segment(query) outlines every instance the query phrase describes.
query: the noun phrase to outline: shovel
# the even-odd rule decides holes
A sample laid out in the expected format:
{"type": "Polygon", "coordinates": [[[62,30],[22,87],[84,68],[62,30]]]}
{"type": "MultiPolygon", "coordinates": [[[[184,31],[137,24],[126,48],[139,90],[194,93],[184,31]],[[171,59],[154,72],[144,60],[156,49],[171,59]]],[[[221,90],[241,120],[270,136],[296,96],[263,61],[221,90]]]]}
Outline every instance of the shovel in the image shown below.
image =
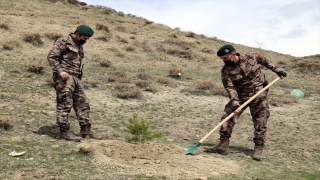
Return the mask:
{"type": "MultiPolygon", "coordinates": [[[[198,148],[202,143],[204,141],[215,131],[227,121],[235,115],[235,113],[233,112],[227,117],[223,120],[215,127],[206,135],[198,142],[194,145],[190,145],[184,148],[183,149],[183,150],[185,154],[189,154],[197,150],[198,148]]],[[[238,108],[242,109],[258,96],[279,80],[281,79],[279,76],[278,78],[274,80],[269,84],[258,92],[238,108]]]]}

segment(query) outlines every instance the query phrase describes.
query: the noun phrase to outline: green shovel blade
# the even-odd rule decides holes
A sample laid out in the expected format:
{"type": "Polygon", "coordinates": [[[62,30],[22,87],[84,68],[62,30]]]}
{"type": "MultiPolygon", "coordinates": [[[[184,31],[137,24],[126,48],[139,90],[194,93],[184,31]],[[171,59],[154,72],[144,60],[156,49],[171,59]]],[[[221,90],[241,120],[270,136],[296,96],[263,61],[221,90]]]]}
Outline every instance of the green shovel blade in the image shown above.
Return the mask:
{"type": "Polygon", "coordinates": [[[201,144],[202,143],[198,142],[194,145],[191,145],[184,148],[183,149],[183,150],[185,154],[189,154],[197,150],[198,148],[201,144]]]}

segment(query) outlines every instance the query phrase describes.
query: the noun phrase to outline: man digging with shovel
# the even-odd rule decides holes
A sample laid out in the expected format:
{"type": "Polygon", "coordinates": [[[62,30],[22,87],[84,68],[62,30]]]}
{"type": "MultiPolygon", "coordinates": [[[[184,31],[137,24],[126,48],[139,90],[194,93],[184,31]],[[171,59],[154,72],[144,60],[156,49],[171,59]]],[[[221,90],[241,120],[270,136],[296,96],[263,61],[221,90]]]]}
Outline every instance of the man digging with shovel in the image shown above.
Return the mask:
{"type": "Polygon", "coordinates": [[[245,109],[249,106],[255,130],[253,141],[255,144],[252,159],[260,161],[262,157],[262,153],[266,139],[267,121],[270,115],[267,97],[267,91],[265,91],[258,96],[242,109],[239,108],[241,105],[253,96],[267,84],[261,73],[260,65],[262,65],[276,73],[281,79],[286,78],[286,73],[282,70],[274,65],[266,58],[257,53],[248,53],[241,55],[236,52],[235,48],[231,45],[224,45],[218,50],[217,55],[222,59],[225,64],[221,71],[221,76],[224,87],[228,93],[230,101],[225,106],[223,115],[221,119],[225,119],[228,115],[234,112],[235,115],[220,126],[220,143],[215,146],[204,147],[204,152],[217,153],[227,155],[229,152],[229,138],[230,138],[237,119],[245,109]]]}

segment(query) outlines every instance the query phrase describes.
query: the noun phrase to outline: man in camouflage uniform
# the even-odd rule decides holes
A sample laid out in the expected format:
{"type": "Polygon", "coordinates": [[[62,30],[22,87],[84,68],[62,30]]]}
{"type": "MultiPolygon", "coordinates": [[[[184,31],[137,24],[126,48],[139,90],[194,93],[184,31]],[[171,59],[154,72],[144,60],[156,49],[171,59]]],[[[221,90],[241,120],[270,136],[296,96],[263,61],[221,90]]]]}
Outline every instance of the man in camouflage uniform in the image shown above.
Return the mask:
{"type": "Polygon", "coordinates": [[[217,54],[225,63],[221,71],[222,80],[224,87],[228,93],[230,101],[226,105],[221,120],[225,119],[230,114],[234,111],[235,115],[232,118],[223,124],[220,129],[220,142],[217,146],[204,147],[205,152],[219,153],[225,155],[229,153],[229,138],[230,138],[237,119],[245,109],[249,106],[255,130],[253,141],[255,143],[253,159],[260,161],[262,157],[262,151],[266,140],[267,120],[270,115],[267,97],[267,91],[263,92],[243,109],[239,109],[240,105],[247,101],[265,86],[266,86],[265,80],[261,72],[260,65],[262,65],[276,73],[276,74],[282,78],[286,78],[286,73],[282,70],[274,65],[266,58],[257,53],[250,52],[243,55],[236,53],[235,48],[231,45],[225,45],[218,50],[217,54]]]}
{"type": "Polygon", "coordinates": [[[57,117],[56,121],[60,129],[61,136],[59,138],[72,141],[79,141],[83,138],[87,137],[95,139],[103,139],[91,131],[91,120],[89,119],[90,107],[87,98],[85,94],[83,85],[81,81],[82,71],[82,61],[84,56],[83,45],[95,32],[88,26],[84,25],[79,25],[75,32],[70,34],[55,41],[55,42],[47,57],[49,64],[54,72],[53,75],[54,87],[56,91],[56,99],[57,103],[56,110],[57,117]],[[81,128],[79,137],[73,134],[70,130],[70,124],[68,121],[68,115],[73,107],[81,128]]]}

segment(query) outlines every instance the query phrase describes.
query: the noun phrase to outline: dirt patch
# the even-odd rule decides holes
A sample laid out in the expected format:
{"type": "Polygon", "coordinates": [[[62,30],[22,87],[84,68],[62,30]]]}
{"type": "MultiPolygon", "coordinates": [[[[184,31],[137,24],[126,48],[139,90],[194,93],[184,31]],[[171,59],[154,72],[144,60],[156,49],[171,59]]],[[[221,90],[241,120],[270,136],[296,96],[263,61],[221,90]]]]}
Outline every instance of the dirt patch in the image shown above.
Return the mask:
{"type": "Polygon", "coordinates": [[[93,157],[93,161],[102,165],[109,169],[113,169],[121,173],[126,173],[134,175],[141,174],[148,176],[163,176],[170,179],[195,178],[206,176],[219,176],[220,174],[229,173],[236,174],[240,172],[240,166],[234,162],[229,160],[216,158],[209,154],[205,154],[185,155],[183,152],[181,147],[175,145],[169,144],[146,143],[142,144],[132,144],[117,140],[104,140],[100,141],[84,140],[78,146],[78,150],[83,152],[90,153],[93,157]]]}

